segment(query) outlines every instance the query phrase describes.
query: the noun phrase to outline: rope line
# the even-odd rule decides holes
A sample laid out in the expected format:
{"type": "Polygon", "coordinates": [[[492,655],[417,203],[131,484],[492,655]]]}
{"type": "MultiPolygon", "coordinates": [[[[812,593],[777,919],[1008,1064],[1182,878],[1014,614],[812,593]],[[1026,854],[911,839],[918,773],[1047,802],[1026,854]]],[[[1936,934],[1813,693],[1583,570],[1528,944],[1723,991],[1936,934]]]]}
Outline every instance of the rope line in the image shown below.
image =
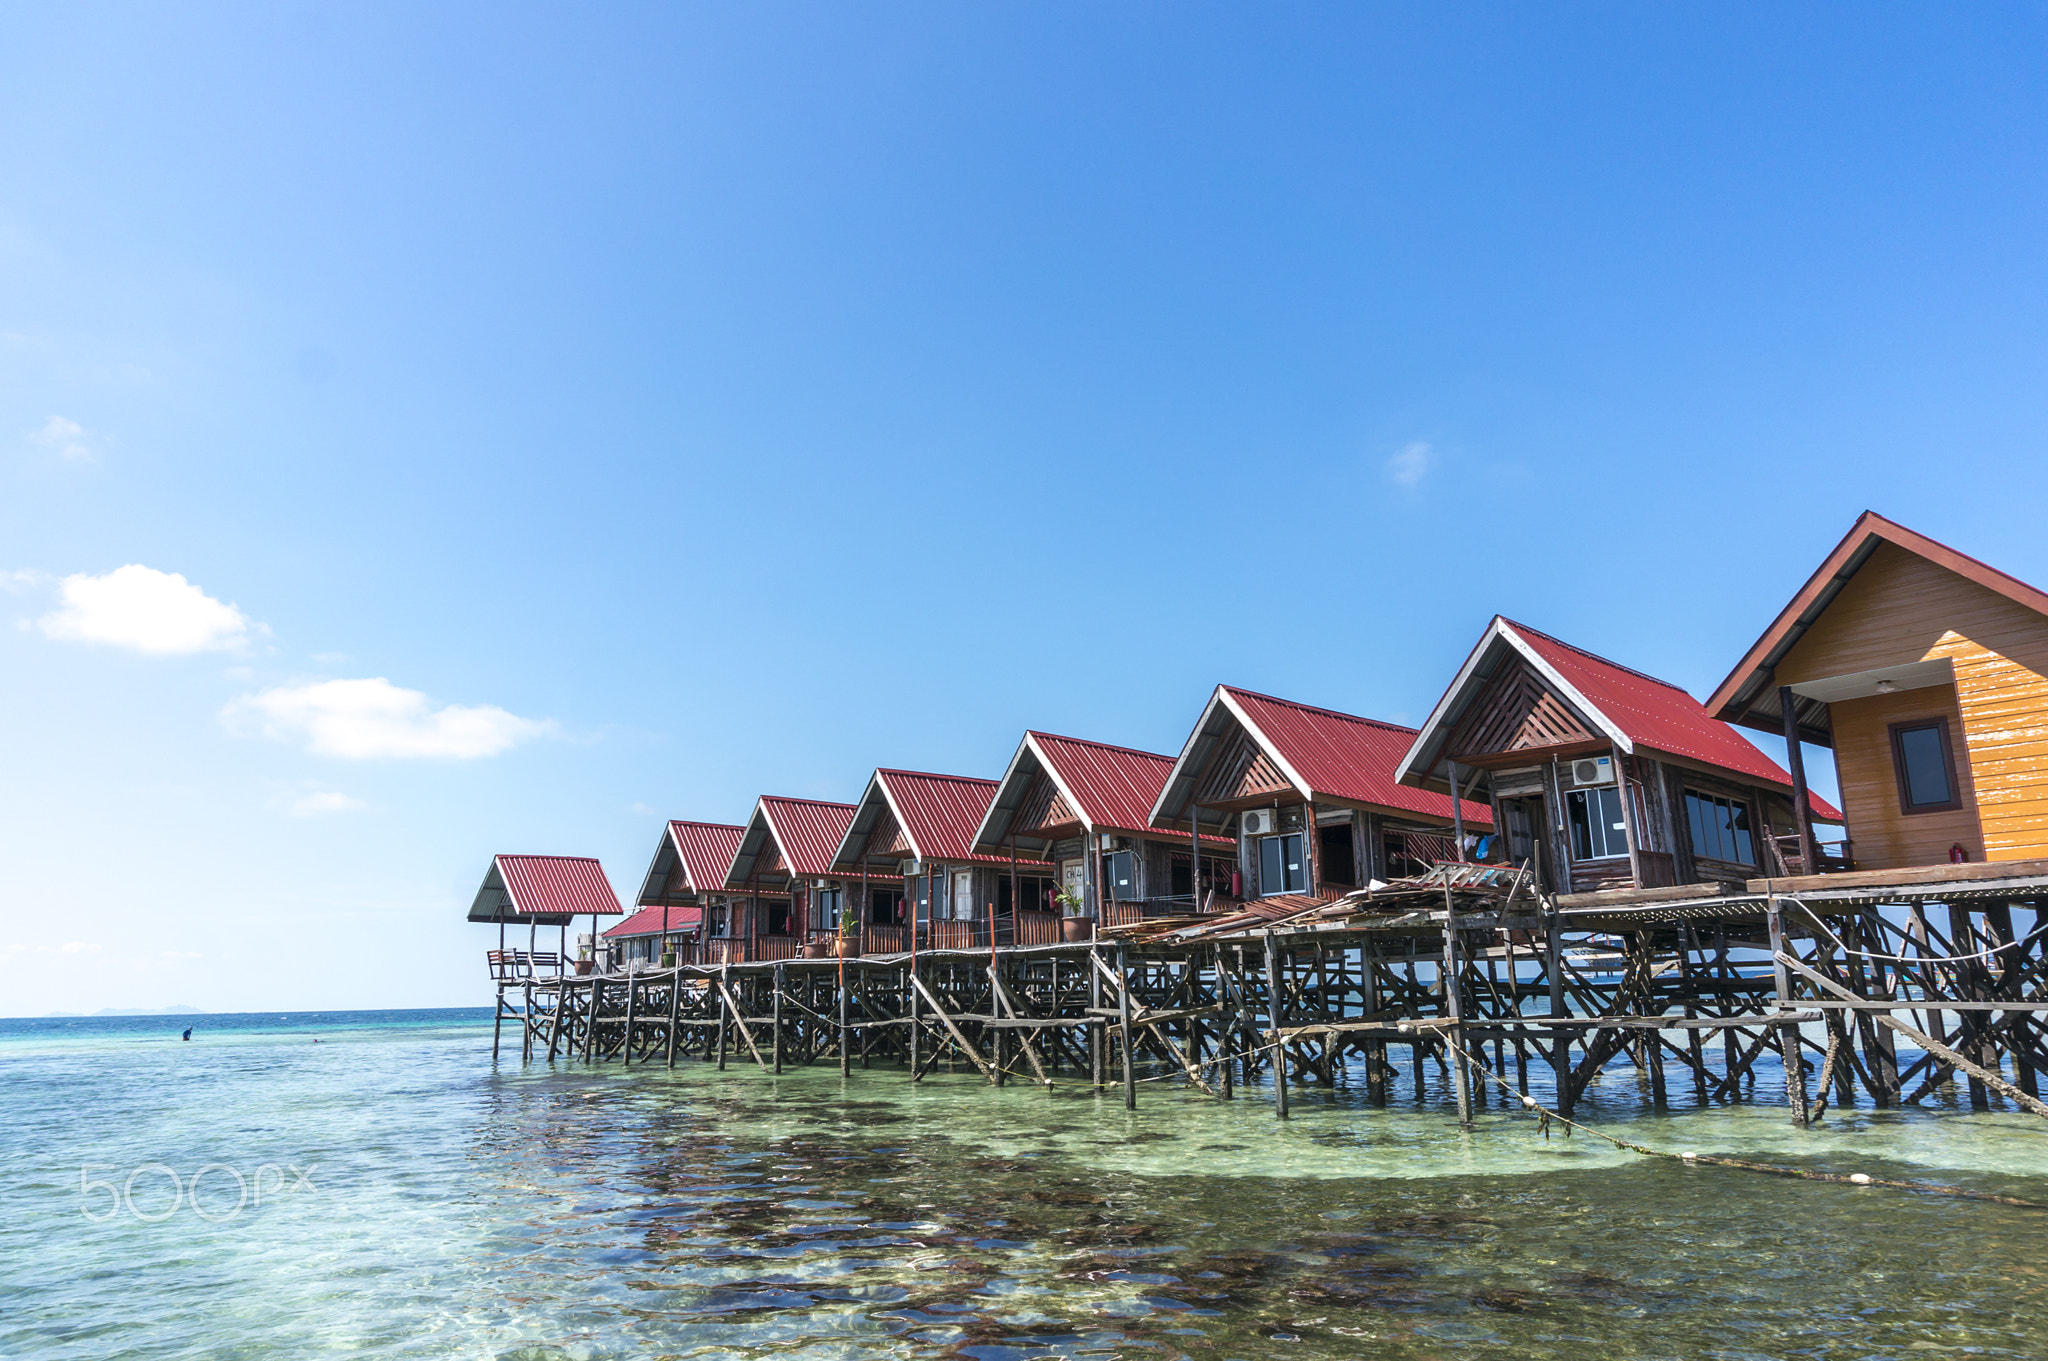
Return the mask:
{"type": "Polygon", "coordinates": [[[1856,949],[1848,946],[1826,926],[1818,914],[1800,899],[1788,896],[1782,899],[1797,907],[1836,947],[1849,954],[1872,960],[1910,964],[1930,964],[1957,963],[1974,960],[1989,960],[2007,950],[2023,950],[2048,932],[2048,922],[2041,923],[2026,937],[2016,942],[1964,955],[1936,955],[1925,952],[1917,956],[1892,955],[1856,949]]]}

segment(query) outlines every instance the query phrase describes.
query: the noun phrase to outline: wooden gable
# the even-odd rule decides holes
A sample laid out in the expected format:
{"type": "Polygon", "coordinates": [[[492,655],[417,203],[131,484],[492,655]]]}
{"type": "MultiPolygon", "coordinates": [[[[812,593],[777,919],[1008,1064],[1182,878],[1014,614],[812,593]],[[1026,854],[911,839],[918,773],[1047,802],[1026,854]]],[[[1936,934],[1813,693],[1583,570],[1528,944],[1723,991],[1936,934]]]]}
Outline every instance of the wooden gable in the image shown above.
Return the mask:
{"type": "Polygon", "coordinates": [[[1596,741],[1601,739],[1527,662],[1519,657],[1495,676],[1462,722],[1447,747],[1455,760],[1463,760],[1522,750],[1551,748],[1596,741]]]}
{"type": "Polygon", "coordinates": [[[1018,835],[1043,838],[1048,833],[1076,825],[1082,820],[1051,778],[1042,772],[1035,777],[1014,821],[1018,835]]]}
{"type": "Polygon", "coordinates": [[[863,856],[909,856],[913,854],[913,849],[905,833],[891,811],[884,805],[867,837],[863,856]]]}
{"type": "Polygon", "coordinates": [[[1241,728],[1230,743],[1220,749],[1196,795],[1197,802],[1207,806],[1221,805],[1236,801],[1294,792],[1292,783],[1268,754],[1241,728]]]}

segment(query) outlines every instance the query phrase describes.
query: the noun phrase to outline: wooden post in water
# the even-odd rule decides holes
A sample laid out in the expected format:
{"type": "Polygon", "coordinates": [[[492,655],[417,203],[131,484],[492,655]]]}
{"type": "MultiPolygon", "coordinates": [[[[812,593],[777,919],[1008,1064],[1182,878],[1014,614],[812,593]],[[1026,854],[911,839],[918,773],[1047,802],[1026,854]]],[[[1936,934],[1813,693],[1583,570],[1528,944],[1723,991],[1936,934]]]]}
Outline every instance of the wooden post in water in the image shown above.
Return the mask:
{"type": "Polygon", "coordinates": [[[778,1075],[782,1073],[784,1048],[783,1033],[783,1004],[785,985],[785,965],[778,961],[774,966],[771,979],[772,1071],[778,1075]]]}
{"type": "Polygon", "coordinates": [[[1283,1008],[1282,980],[1275,933],[1268,928],[1264,933],[1265,967],[1268,995],[1268,1016],[1272,1046],[1270,1052],[1273,1068],[1274,1104],[1276,1117],[1281,1120],[1289,1119],[1286,1052],[1282,1038],[1283,1008]]]}
{"type": "Polygon", "coordinates": [[[843,954],[839,960],[838,975],[838,1039],[841,1077],[850,1077],[850,1048],[849,1003],[846,962],[843,954]]]}
{"type": "Polygon", "coordinates": [[[632,1058],[632,1048],[637,996],[641,986],[634,976],[629,975],[626,981],[627,1003],[622,1050],[622,1066],[630,1066],[632,1058]]]}
{"type": "Polygon", "coordinates": [[[682,976],[680,962],[672,973],[670,980],[668,1026],[666,1041],[666,1066],[673,1070],[678,1035],[682,976]]]}
{"type": "Polygon", "coordinates": [[[1102,983],[1102,965],[1097,947],[1091,943],[1089,950],[1089,1005],[1091,1016],[1087,1031],[1090,1050],[1091,1085],[1098,1094],[1104,1085],[1104,1062],[1105,1024],[1101,1015],[1103,1008],[1102,983]]]}
{"type": "Polygon", "coordinates": [[[600,976],[593,976],[589,991],[590,997],[585,1026],[584,1062],[588,1063],[594,1061],[594,1048],[597,1036],[596,1026],[601,1003],[603,980],[600,976]]]}
{"type": "MultiPolygon", "coordinates": [[[[1799,1026],[1795,1021],[1776,1025],[1785,1073],[1787,1101],[1793,1112],[1792,1124],[1804,1128],[1809,1124],[1810,1104],[1803,1059],[1799,1026]]],[[[1774,896],[1768,900],[1767,923],[1773,958],[1774,998],[1777,1009],[1783,1011],[1792,1009],[1790,974],[1780,957],[1788,952],[1779,900],[1774,896]]],[[[1790,692],[1781,691],[1788,704],[1790,692]]]]}
{"type": "Polygon", "coordinates": [[[722,961],[719,991],[720,995],[716,1043],[716,1061],[718,1071],[725,1072],[727,1065],[728,1031],[731,1009],[728,1000],[729,992],[724,983],[730,973],[730,959],[728,954],[722,961]]]}
{"type": "Polygon", "coordinates": [[[504,986],[502,980],[496,983],[495,991],[496,995],[492,1054],[493,1064],[497,1062],[499,1055],[499,1045],[504,1009],[504,986]]]}
{"type": "Polygon", "coordinates": [[[1452,1021],[1448,1028],[1451,1049],[1451,1074],[1460,1126],[1468,1129],[1472,1127],[1471,1081],[1462,1008],[1462,982],[1450,888],[1446,883],[1442,965],[1445,1015],[1452,1021]]]}
{"type": "Polygon", "coordinates": [[[1132,1037],[1131,998],[1131,980],[1127,965],[1125,945],[1119,941],[1117,948],[1116,964],[1119,987],[1119,1022],[1122,1075],[1126,1110],[1136,1110],[1136,1084],[1132,1037]]]}

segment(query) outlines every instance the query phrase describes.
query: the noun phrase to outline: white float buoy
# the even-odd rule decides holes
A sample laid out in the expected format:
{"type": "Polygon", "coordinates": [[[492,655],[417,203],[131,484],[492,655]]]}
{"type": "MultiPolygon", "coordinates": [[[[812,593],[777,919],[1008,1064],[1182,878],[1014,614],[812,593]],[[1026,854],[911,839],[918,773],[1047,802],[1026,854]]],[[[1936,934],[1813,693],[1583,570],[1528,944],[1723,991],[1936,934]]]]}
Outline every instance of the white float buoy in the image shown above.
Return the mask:
{"type": "Polygon", "coordinates": [[[1688,1161],[1695,1160],[1698,1156],[1696,1152],[1688,1150],[1678,1153],[1679,1159],[1688,1161]]]}
{"type": "Polygon", "coordinates": [[[1872,1178],[1867,1174],[1859,1172],[1851,1175],[1849,1179],[1853,1184],[1862,1185],[1871,1184],[1872,1178]]]}
{"type": "Polygon", "coordinates": [[[1523,1095],[1520,1099],[1525,1108],[1534,1109],[1538,1107],[1539,1103],[1533,1096],[1527,1095],[1523,1095]]]}

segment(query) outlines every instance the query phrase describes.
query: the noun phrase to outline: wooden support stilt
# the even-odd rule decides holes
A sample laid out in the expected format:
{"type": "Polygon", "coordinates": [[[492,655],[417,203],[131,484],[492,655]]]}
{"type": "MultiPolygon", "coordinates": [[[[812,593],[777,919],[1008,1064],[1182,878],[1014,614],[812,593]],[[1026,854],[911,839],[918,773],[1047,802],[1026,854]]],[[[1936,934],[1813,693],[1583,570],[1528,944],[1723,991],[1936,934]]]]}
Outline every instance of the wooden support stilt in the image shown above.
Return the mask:
{"type": "Polygon", "coordinates": [[[621,1046],[622,1066],[631,1066],[637,998],[641,987],[638,976],[629,976],[626,981],[627,1004],[624,1026],[624,1036],[621,1046]]]}
{"type": "Polygon", "coordinates": [[[1118,942],[1116,958],[1116,969],[1118,984],[1119,1040],[1123,1086],[1126,1110],[1136,1110],[1136,1082],[1132,1034],[1131,985],[1124,944],[1118,942]]]}
{"type": "Polygon", "coordinates": [[[1281,1120],[1289,1119],[1288,1077],[1284,1042],[1282,1038],[1284,1022],[1283,1016],[1284,996],[1276,935],[1270,929],[1264,933],[1265,966],[1268,1000],[1268,1039],[1272,1046],[1269,1052],[1273,1065],[1274,1104],[1276,1117],[1281,1120]]]}
{"type": "Polygon", "coordinates": [[[680,1017],[680,1005],[683,983],[681,969],[677,968],[670,974],[668,1024],[666,1038],[666,1067],[674,1069],[680,1017]]]}
{"type": "Polygon", "coordinates": [[[783,1005],[785,990],[785,965],[778,963],[774,965],[772,973],[771,1026],[772,1071],[779,1076],[783,1070],[784,1054],[783,1019],[783,1005]]]}

